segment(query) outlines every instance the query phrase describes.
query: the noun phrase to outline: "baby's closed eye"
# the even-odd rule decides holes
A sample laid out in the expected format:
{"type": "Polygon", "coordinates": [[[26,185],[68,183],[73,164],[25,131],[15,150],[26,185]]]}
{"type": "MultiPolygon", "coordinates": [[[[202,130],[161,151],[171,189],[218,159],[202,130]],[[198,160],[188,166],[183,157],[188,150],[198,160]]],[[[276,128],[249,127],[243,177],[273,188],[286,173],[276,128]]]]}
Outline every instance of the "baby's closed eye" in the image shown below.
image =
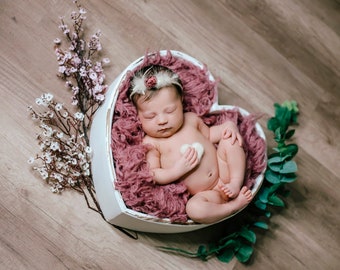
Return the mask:
{"type": "Polygon", "coordinates": [[[147,113],[142,116],[146,119],[152,119],[157,115],[154,113],[147,113]]]}
{"type": "Polygon", "coordinates": [[[173,106],[165,108],[164,112],[165,110],[165,113],[171,113],[175,111],[176,110],[176,106],[173,106]]]}

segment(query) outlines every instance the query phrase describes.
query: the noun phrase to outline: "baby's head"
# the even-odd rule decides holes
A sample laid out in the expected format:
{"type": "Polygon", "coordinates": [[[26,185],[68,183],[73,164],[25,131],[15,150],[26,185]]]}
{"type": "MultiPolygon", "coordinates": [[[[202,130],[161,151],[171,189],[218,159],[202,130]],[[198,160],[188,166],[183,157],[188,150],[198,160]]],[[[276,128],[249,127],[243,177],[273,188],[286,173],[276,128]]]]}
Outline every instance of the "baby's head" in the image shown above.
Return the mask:
{"type": "Polygon", "coordinates": [[[151,137],[158,138],[166,138],[171,136],[177,132],[182,127],[184,119],[183,108],[183,92],[181,84],[177,74],[164,67],[158,66],[150,66],[138,72],[132,80],[130,91],[130,97],[137,109],[138,116],[142,125],[144,132],[151,137]]]}
{"type": "Polygon", "coordinates": [[[131,82],[130,90],[129,91],[131,99],[135,106],[137,106],[137,102],[141,97],[145,101],[149,100],[160,91],[164,87],[174,86],[177,92],[178,96],[182,99],[183,95],[183,90],[181,82],[177,74],[172,71],[164,66],[156,65],[152,65],[143,68],[136,73],[131,82]]]}

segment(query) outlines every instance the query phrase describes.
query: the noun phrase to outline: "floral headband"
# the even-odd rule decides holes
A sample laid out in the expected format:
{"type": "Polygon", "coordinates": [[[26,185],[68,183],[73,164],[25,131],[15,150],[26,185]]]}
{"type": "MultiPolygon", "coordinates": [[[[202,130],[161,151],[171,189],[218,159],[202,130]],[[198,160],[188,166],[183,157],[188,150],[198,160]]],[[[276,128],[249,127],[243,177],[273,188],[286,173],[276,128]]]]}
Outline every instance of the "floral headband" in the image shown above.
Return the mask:
{"type": "Polygon", "coordinates": [[[179,80],[178,75],[174,73],[170,70],[164,69],[166,70],[155,70],[155,67],[152,66],[142,74],[136,74],[131,83],[131,91],[130,98],[135,94],[145,95],[145,91],[153,89],[160,89],[167,86],[174,85],[179,86],[182,90],[182,86],[179,80]]]}

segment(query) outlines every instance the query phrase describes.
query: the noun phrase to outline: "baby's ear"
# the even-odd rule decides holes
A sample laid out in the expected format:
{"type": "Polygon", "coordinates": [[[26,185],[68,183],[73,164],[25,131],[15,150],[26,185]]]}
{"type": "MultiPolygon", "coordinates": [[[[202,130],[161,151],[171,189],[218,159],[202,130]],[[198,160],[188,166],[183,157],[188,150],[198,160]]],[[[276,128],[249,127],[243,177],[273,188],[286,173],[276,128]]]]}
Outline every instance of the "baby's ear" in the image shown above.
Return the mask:
{"type": "Polygon", "coordinates": [[[182,95],[180,95],[181,101],[183,105],[184,99],[184,94],[182,92],[182,95]]]}

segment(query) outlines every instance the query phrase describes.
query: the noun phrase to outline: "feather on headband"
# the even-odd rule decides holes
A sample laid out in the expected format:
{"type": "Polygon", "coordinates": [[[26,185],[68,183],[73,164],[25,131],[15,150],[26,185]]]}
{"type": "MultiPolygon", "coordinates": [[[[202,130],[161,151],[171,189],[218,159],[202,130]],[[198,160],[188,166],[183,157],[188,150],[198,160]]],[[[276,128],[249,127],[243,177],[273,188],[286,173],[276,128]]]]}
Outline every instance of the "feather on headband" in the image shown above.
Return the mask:
{"type": "Polygon", "coordinates": [[[153,66],[142,74],[136,74],[131,83],[131,91],[130,98],[136,94],[145,95],[147,90],[156,89],[160,89],[167,86],[174,85],[178,85],[182,90],[182,86],[179,80],[178,75],[169,70],[165,70],[155,71],[153,66]]]}

